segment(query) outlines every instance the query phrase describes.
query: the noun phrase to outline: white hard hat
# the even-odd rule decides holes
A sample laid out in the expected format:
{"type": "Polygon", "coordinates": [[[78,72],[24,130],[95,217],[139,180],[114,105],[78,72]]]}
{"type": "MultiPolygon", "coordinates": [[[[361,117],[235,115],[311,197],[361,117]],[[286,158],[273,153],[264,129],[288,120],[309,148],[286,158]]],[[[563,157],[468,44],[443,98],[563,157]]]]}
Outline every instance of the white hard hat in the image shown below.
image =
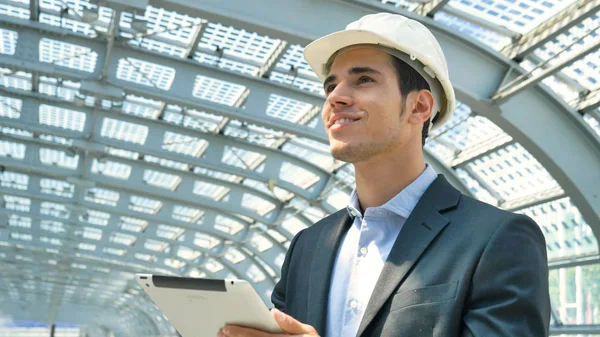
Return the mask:
{"type": "Polygon", "coordinates": [[[439,114],[430,127],[435,130],[449,120],[455,107],[455,94],[449,79],[447,63],[441,48],[433,35],[425,26],[418,22],[397,14],[383,13],[367,15],[348,25],[345,30],[330,34],[319,39],[306,46],[304,50],[304,57],[321,81],[325,80],[328,75],[327,67],[336,53],[345,48],[358,45],[371,45],[391,50],[391,54],[402,59],[414,68],[429,83],[436,103],[432,115],[432,120],[439,114]]]}

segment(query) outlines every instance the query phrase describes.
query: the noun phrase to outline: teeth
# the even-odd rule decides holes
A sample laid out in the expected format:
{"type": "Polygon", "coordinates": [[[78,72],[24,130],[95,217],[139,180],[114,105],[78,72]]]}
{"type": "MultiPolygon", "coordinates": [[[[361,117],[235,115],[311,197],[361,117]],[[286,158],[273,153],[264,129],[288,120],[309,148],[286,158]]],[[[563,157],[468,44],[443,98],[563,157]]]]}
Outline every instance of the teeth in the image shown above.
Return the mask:
{"type": "Polygon", "coordinates": [[[349,118],[344,118],[336,120],[334,124],[339,124],[353,122],[353,120],[349,118]]]}

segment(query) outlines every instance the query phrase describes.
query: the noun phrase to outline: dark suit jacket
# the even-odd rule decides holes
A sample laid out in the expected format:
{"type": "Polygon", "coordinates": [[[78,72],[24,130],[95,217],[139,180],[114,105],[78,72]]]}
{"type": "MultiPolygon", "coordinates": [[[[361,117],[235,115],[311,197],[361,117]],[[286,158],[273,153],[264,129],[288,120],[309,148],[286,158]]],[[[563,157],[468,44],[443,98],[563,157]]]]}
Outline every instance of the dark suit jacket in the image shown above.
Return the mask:
{"type": "MultiPolygon", "coordinates": [[[[460,337],[511,337],[515,336],[534,337],[548,336],[550,309],[546,247],[544,237],[536,223],[528,217],[503,211],[461,194],[440,175],[426,191],[407,220],[396,241],[384,266],[366,309],[357,336],[460,337]]],[[[312,326],[324,337],[331,276],[334,262],[343,234],[353,222],[346,209],[342,209],[297,234],[292,241],[282,268],[281,278],[273,291],[272,300],[275,307],[312,326]]]]}

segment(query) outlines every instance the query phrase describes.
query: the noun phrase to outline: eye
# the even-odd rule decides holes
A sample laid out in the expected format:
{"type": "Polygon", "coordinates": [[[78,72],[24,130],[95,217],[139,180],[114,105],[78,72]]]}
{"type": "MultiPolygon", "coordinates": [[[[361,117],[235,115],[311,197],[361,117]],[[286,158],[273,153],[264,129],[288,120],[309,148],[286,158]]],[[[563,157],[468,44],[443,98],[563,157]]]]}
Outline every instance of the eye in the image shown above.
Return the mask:
{"type": "Polygon", "coordinates": [[[325,93],[328,94],[329,94],[335,89],[336,85],[334,84],[330,85],[325,88],[325,93]]]}
{"type": "Polygon", "coordinates": [[[373,79],[367,76],[363,76],[359,78],[357,82],[359,84],[374,82],[373,79]]]}

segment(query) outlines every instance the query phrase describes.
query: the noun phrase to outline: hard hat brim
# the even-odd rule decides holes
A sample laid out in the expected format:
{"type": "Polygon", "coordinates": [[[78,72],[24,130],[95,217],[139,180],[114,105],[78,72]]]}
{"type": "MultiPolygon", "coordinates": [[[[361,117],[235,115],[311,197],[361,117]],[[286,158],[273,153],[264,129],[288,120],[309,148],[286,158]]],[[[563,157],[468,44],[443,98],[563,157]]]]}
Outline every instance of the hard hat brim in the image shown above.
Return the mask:
{"type": "MultiPolygon", "coordinates": [[[[365,44],[379,45],[398,50],[409,55],[413,54],[411,51],[394,41],[372,31],[356,29],[348,29],[327,35],[307,45],[304,50],[304,58],[322,83],[328,75],[326,66],[331,57],[340,50],[350,46],[365,44]]],[[[443,77],[437,76],[443,88],[444,97],[443,108],[433,126],[433,130],[442,125],[449,119],[452,114],[447,111],[453,111],[455,102],[454,91],[449,81],[443,81],[443,77]]],[[[428,55],[415,55],[425,66],[430,64],[428,55]]]]}

